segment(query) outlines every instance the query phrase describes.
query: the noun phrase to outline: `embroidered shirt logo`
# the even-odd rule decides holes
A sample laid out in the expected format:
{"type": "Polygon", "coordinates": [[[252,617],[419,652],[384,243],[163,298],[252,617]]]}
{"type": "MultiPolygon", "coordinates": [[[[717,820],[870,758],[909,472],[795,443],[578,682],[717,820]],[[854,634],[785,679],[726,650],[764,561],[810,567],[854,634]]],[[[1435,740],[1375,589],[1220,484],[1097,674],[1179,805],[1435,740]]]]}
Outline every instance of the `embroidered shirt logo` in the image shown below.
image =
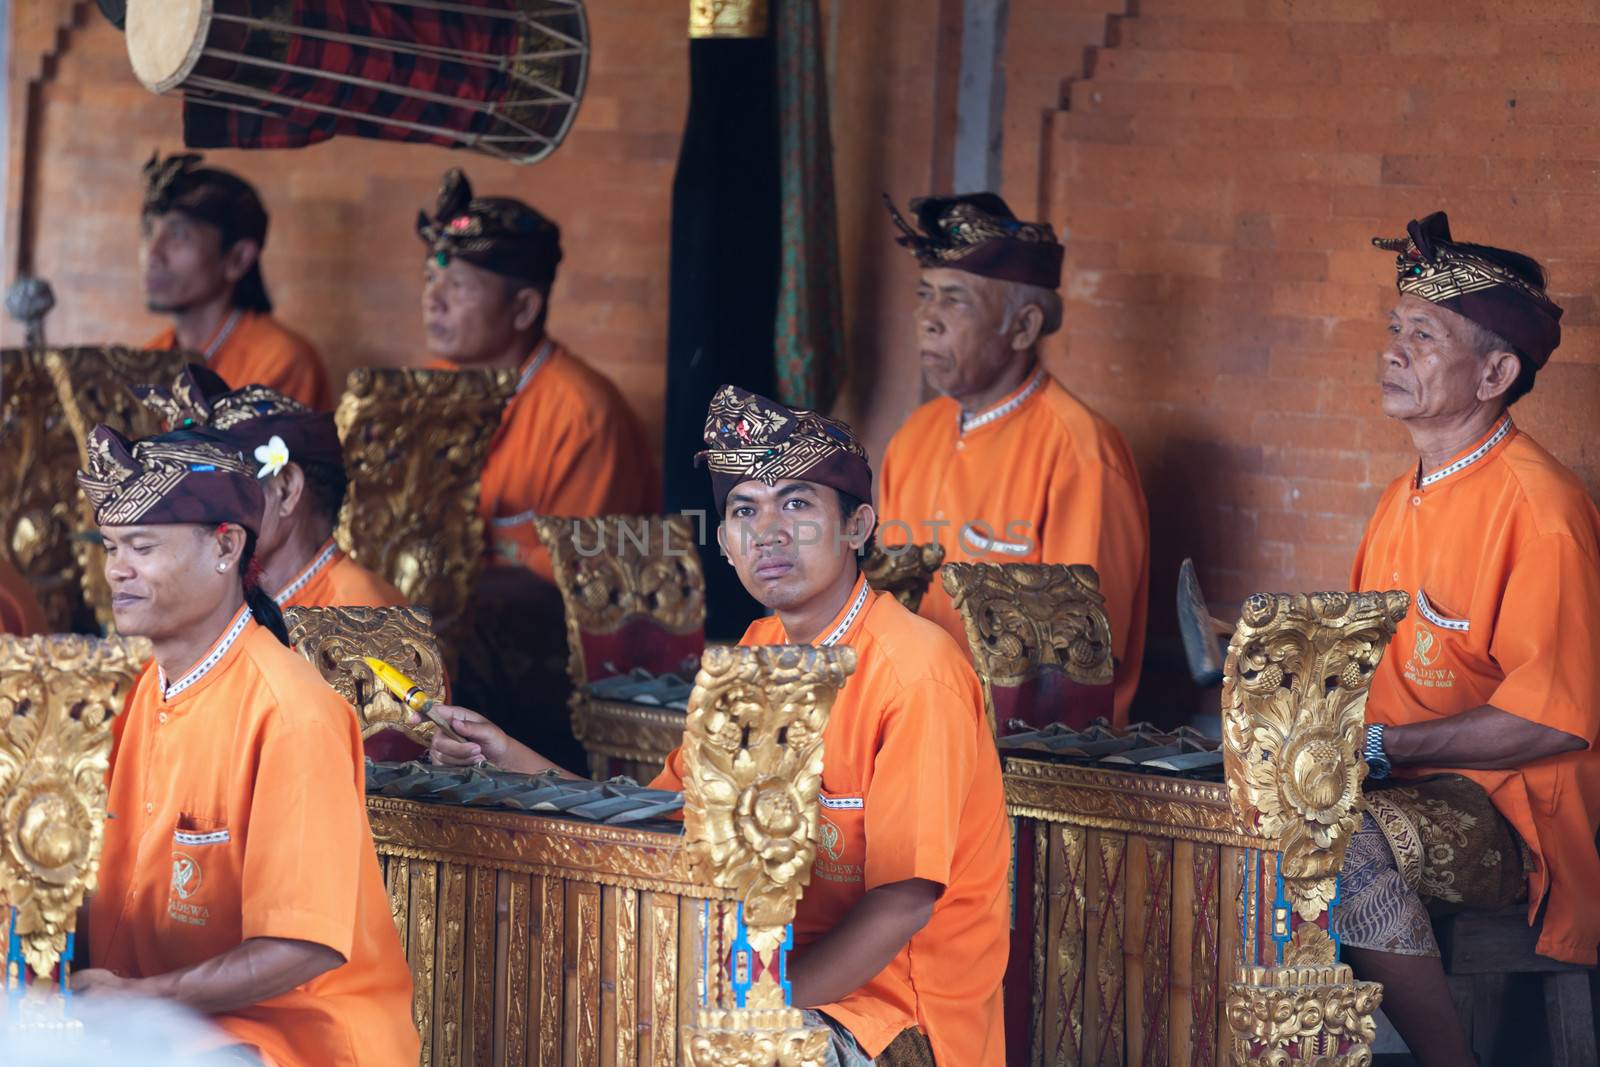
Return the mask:
{"type": "Polygon", "coordinates": [[[1412,653],[1403,668],[1404,677],[1416,686],[1427,688],[1453,688],[1455,679],[1453,670],[1446,666],[1435,666],[1444,650],[1439,637],[1433,629],[1421,622],[1414,622],[1412,653]]]}
{"type": "Polygon", "coordinates": [[[830,859],[836,862],[840,860],[843,851],[842,846],[841,834],[837,826],[824,815],[820,819],[820,842],[824,850],[830,859]]]}
{"type": "Polygon", "coordinates": [[[201,890],[204,881],[203,868],[189,853],[175,851],[172,855],[172,866],[171,889],[167,911],[171,919],[188,925],[205,926],[209,918],[209,908],[189,902],[201,890]]]}

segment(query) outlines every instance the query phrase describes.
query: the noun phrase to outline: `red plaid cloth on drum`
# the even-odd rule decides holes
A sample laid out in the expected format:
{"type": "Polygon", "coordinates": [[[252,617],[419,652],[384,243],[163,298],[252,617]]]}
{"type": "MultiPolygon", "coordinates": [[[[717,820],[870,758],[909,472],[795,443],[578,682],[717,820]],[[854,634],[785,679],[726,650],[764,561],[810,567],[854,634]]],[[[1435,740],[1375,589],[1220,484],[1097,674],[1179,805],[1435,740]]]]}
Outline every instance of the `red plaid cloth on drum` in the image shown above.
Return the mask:
{"type": "MultiPolygon", "coordinates": [[[[189,85],[184,108],[184,142],[190,148],[297,148],[345,135],[456,146],[464,134],[482,133],[496,123],[493,114],[405,93],[410,90],[466,102],[500,100],[508,92],[510,60],[522,45],[522,29],[514,19],[424,8],[378,0],[293,0],[293,4],[255,4],[256,10],[289,7],[289,24],[250,30],[242,45],[227,43],[223,47],[291,67],[292,71],[241,62],[223,74],[208,55],[196,75],[227,81],[234,91],[189,85]],[[392,50],[389,44],[464,51],[486,62],[507,61],[502,69],[392,50]],[[220,101],[271,113],[255,114],[207,103],[199,91],[220,101]],[[363,79],[389,88],[338,81],[329,74],[363,79]],[[416,129],[417,125],[455,131],[455,135],[416,129]],[[338,38],[372,38],[371,46],[338,38]]],[[[476,6],[488,10],[515,11],[515,0],[477,0],[476,6]]],[[[236,24],[218,23],[207,44],[210,49],[236,24]]]]}

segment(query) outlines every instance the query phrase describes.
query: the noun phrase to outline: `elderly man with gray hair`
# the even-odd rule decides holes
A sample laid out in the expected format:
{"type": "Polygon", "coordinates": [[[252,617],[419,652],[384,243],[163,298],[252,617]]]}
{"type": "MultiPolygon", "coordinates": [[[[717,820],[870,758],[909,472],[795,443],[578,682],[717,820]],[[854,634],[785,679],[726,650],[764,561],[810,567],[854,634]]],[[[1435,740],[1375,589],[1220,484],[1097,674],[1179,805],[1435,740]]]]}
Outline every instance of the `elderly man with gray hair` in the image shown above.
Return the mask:
{"type": "MultiPolygon", "coordinates": [[[[1118,430],[1067,390],[1040,362],[1039,343],[1063,323],[1059,287],[1064,251],[1047,222],[1022,223],[998,195],[983,193],[912,201],[916,229],[889,207],[903,235],[898,240],[921,264],[915,316],[923,376],[939,397],[919,407],[891,440],[882,464],[880,509],[884,542],[940,542],[950,562],[1089,564],[1096,568],[1107,604],[1115,665],[1115,718],[1125,723],[1139,677],[1144,644],[1149,566],[1147,505],[1132,454],[1118,430]]],[[[936,582],[923,601],[920,614],[937,622],[965,646],[966,633],[950,598],[936,582]]]]}

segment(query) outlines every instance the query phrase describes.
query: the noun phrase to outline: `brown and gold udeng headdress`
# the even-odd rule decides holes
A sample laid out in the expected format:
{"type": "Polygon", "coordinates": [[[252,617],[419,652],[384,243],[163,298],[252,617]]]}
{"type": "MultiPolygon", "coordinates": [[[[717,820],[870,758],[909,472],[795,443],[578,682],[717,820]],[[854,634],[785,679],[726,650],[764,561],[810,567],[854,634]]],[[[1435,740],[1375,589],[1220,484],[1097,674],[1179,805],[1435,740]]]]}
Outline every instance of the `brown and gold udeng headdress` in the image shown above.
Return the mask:
{"type": "Polygon", "coordinates": [[[233,523],[258,532],[265,499],[252,466],[239,451],[222,442],[195,434],[165,435],[132,443],[115,430],[100,424],[88,436],[88,468],[77,473],[79,483],[95,510],[95,522],[104,526],[233,523]]]}
{"type": "Polygon", "coordinates": [[[227,439],[249,458],[276,435],[286,444],[291,461],[342,465],[342,448],[332,414],[315,412],[295,400],[265,386],[251,384],[235,390],[215,372],[199,364],[190,364],[180,372],[170,387],[142,385],[132,387],[133,394],[161,417],[169,430],[202,429],[227,439]]]}
{"type": "Polygon", "coordinates": [[[461,169],[450,169],[444,176],[434,215],[419,212],[416,225],[418,235],[429,248],[429,255],[442,267],[455,257],[483,268],[536,286],[551,284],[562,256],[559,226],[520,200],[497,197],[474,197],[472,187],[461,169]]]}
{"type": "Polygon", "coordinates": [[[793,409],[733,385],[724,385],[710,403],[703,438],[708,448],[696,455],[708,465],[719,514],[724,511],[728,494],[741,482],[755,480],[770,486],[783,479],[803,480],[837,488],[863,501],[871,501],[871,471],[866,452],[848,425],[809,410],[793,409]]]}
{"type": "Polygon", "coordinates": [[[1551,301],[1544,287],[1543,271],[1535,261],[1519,252],[1453,241],[1447,215],[1437,211],[1423,219],[1409,222],[1406,237],[1371,239],[1376,247],[1396,253],[1397,290],[1429,301],[1456,312],[1500,336],[1537,367],[1542,367],[1560,342],[1563,309],[1551,301]]]}
{"type": "Polygon", "coordinates": [[[922,233],[910,225],[885,195],[885,204],[901,234],[895,241],[910,251],[924,268],[945,267],[1002,280],[1054,289],[1059,286],[1064,247],[1058,242],[1051,226],[1044,222],[1020,222],[1004,200],[994,193],[912,199],[909,207],[922,233]]]}

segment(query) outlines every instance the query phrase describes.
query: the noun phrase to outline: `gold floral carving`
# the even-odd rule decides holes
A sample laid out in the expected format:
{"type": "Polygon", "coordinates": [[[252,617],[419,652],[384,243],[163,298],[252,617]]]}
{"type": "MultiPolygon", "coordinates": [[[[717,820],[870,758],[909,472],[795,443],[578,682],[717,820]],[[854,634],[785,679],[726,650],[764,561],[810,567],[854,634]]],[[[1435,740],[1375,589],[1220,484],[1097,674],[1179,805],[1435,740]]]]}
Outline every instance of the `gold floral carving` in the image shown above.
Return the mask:
{"type": "Polygon", "coordinates": [[[690,0],[690,15],[689,32],[691,38],[752,38],[765,37],[768,32],[768,0],[690,0]]]}
{"type": "Polygon", "coordinates": [[[1333,899],[1348,840],[1360,823],[1360,784],[1367,771],[1361,755],[1366,698],[1372,675],[1409,602],[1404,592],[1257,595],[1246,601],[1225,662],[1222,707],[1225,766],[1230,801],[1241,833],[1254,833],[1277,842],[1289,905],[1303,920],[1316,920],[1333,899]]]}
{"type": "Polygon", "coordinates": [[[818,830],[817,806],[823,761],[822,735],[834,698],[856,666],[855,650],[847,646],[820,647],[786,645],[746,647],[719,646],[706,649],[690,700],[684,747],[685,828],[696,870],[713,883],[730,890],[742,903],[750,941],[757,952],[770,952],[780,945],[800,894],[808,883],[818,830]]]}
{"type": "Polygon", "coordinates": [[[365,739],[386,730],[397,730],[426,747],[436,728],[432,722],[412,725],[409,710],[375,678],[364,657],[371,656],[393,665],[431,696],[442,697],[446,690],[446,674],[443,659],[430,625],[430,615],[425,609],[404,607],[294,608],[284,611],[292,645],[357,712],[365,739]]]}
{"type": "Polygon", "coordinates": [[[1322,926],[1308,922],[1297,925],[1289,943],[1284,948],[1284,962],[1287,967],[1330,966],[1337,962],[1337,945],[1322,926]]]}
{"type": "Polygon", "coordinates": [[[732,893],[739,904],[743,938],[762,965],[730,963],[725,942],[707,949],[714,987],[684,1034],[684,1054],[690,1067],[820,1067],[827,1031],[807,1028],[779,980],[780,962],[798,899],[809,880],[819,827],[818,806],[823,758],[823,733],[835,696],[857,664],[855,650],[848,647],[791,646],[715,647],[706,650],[690,701],[684,748],[685,831],[697,873],[732,893]],[[721,975],[729,965],[752,967],[742,1006],[735,1006],[721,975]]]}
{"type": "Polygon", "coordinates": [[[81,521],[80,496],[74,476],[79,464],[77,444],[41,355],[26,349],[3,349],[0,358],[0,457],[0,553],[30,582],[52,630],[63,632],[71,630],[83,602],[81,569],[71,536],[81,521]]]}
{"type": "MultiPolygon", "coordinates": [[[[97,423],[109,425],[133,440],[163,431],[156,416],[133,396],[132,385],[170,382],[188,362],[200,360],[199,355],[178,350],[106,346],[55,349],[45,354],[45,363],[74,439],[78,463],[87,464],[87,436],[97,423]]],[[[101,626],[108,630],[113,626],[110,587],[104,576],[104,551],[99,544],[81,538],[72,544],[83,576],[84,595],[101,626]]],[[[79,501],[79,521],[84,529],[94,529],[93,512],[87,500],[74,490],[70,498],[79,501]]]]}
{"type": "MultiPolygon", "coordinates": [[[[705,618],[704,577],[690,522],[684,515],[666,516],[606,516],[590,518],[536,518],[536,532],[550,551],[554,574],[569,615],[581,631],[593,634],[614,633],[632,618],[646,617],[671,634],[689,634],[703,629],[705,618]]],[[[587,681],[587,677],[574,676],[574,682],[587,681]]]]}
{"type": "Polygon", "coordinates": [[[0,843],[0,905],[18,909],[13,935],[20,938],[25,962],[41,978],[50,974],[66,948],[67,935],[75,929],[78,908],[96,884],[106,811],[108,759],[112,744],[111,722],[150,655],[148,641],[115,638],[100,640],[75,635],[21,638],[0,635],[0,843]]]}
{"type": "Polygon", "coordinates": [[[1348,965],[1338,964],[1327,966],[1241,968],[1240,980],[1229,985],[1226,1012],[1232,1038],[1232,1062],[1243,1067],[1279,1067],[1294,1063],[1332,1067],[1367,1067],[1371,1062],[1371,1043],[1377,1031],[1373,1017],[1382,1000],[1382,987],[1376,983],[1356,981],[1348,965]]]}
{"type": "Polygon", "coordinates": [[[873,589],[893,595],[901,604],[914,613],[918,611],[934,575],[943,562],[945,555],[944,547],[937,543],[913,544],[887,549],[874,540],[861,564],[862,572],[873,589]]]}
{"type": "Polygon", "coordinates": [[[1058,670],[1077,683],[1088,685],[1110,684],[1113,674],[1110,629],[1094,569],[1084,565],[951,563],[941,569],[943,586],[961,615],[993,723],[992,686],[1015,687],[1039,675],[1045,669],[1058,670]]]}
{"type": "Polygon", "coordinates": [[[506,403],[516,387],[513,371],[440,371],[362,368],[352,371],[335,416],[350,485],[335,536],[340,547],[360,563],[391,581],[412,603],[428,608],[449,660],[472,586],[484,556],[484,528],[478,512],[481,472],[506,403]]]}

